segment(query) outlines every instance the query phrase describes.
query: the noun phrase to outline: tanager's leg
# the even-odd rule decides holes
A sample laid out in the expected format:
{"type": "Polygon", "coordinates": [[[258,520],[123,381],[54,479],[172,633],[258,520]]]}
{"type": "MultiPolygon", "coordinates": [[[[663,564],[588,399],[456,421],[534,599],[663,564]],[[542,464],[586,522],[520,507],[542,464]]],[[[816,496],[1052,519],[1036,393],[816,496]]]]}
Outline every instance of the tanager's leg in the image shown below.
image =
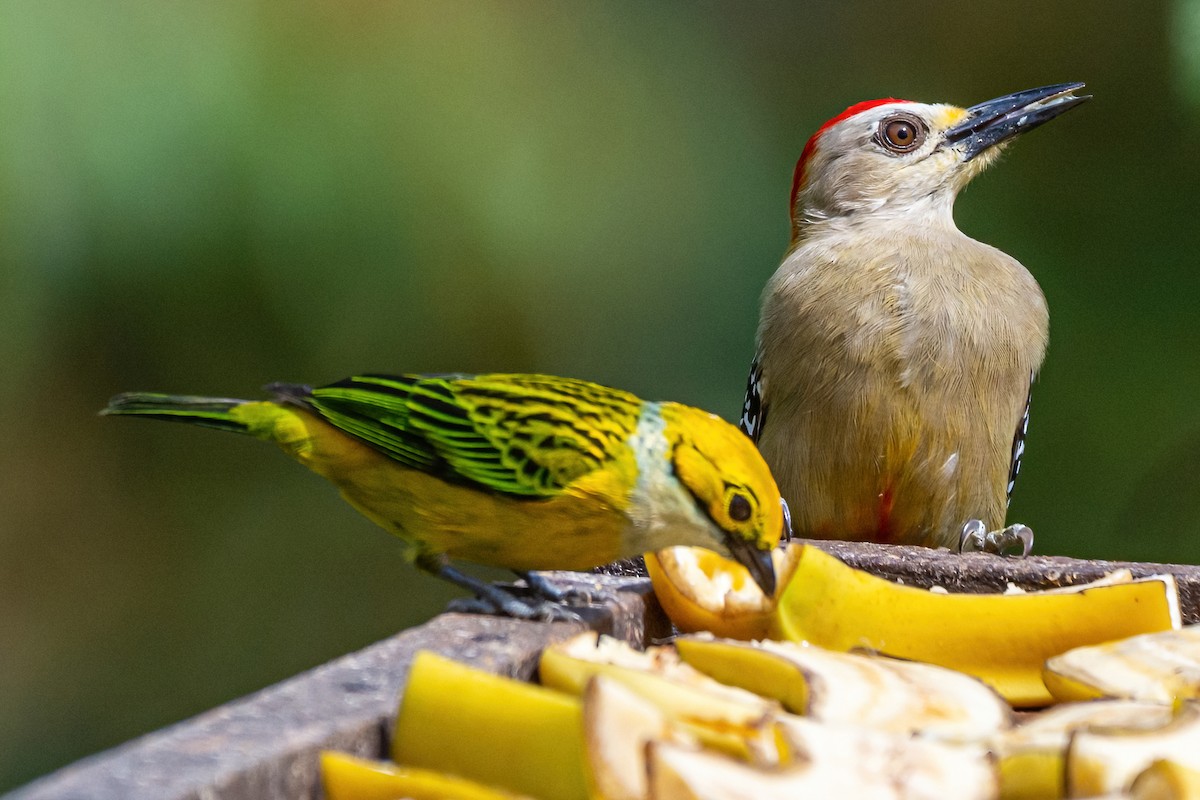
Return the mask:
{"type": "Polygon", "coordinates": [[[475,598],[453,601],[451,609],[471,613],[492,613],[519,619],[578,620],[578,616],[558,603],[548,600],[525,601],[501,586],[483,581],[466,574],[452,566],[444,555],[422,554],[415,559],[416,566],[423,570],[466,589],[474,594],[475,598]]]}

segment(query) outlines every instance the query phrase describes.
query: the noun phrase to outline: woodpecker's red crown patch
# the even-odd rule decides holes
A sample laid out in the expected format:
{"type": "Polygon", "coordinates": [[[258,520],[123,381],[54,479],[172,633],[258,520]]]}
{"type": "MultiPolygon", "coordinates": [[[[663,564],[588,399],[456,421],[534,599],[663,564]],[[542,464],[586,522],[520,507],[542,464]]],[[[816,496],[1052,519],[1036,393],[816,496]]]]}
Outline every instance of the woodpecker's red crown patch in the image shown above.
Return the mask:
{"type": "Polygon", "coordinates": [[[815,150],[816,142],[825,131],[844,120],[863,112],[884,104],[913,102],[896,98],[883,98],[873,100],[863,101],[852,105],[820,126],[807,142],[795,167],[789,207],[792,218],[794,220],[796,200],[804,181],[804,173],[807,163],[815,150]]]}

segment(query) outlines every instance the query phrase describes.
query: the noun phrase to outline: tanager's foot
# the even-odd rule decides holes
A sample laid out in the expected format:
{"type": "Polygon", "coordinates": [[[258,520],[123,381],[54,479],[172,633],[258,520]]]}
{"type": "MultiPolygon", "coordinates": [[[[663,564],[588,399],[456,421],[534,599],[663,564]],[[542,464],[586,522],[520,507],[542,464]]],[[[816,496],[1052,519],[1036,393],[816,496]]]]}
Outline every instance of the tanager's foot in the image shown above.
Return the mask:
{"type": "Polygon", "coordinates": [[[1012,554],[1013,555],[1028,556],[1033,547],[1034,535],[1030,528],[1022,524],[1015,524],[998,531],[988,531],[985,523],[978,519],[973,519],[964,524],[960,537],[960,552],[986,552],[1002,555],[1012,554]]]}
{"type": "Polygon", "coordinates": [[[591,605],[616,602],[616,593],[602,589],[595,585],[590,589],[579,587],[565,587],[550,580],[541,572],[531,571],[514,571],[523,579],[530,590],[543,599],[562,605],[591,605]]]}
{"type": "Polygon", "coordinates": [[[494,589],[503,594],[504,598],[498,605],[494,596],[479,596],[453,599],[447,606],[447,610],[452,612],[496,615],[525,620],[582,622],[582,618],[569,608],[562,604],[547,600],[527,600],[510,594],[499,586],[492,585],[488,588],[494,589]]]}
{"type": "MultiPolygon", "coordinates": [[[[420,554],[414,562],[422,569],[472,592],[476,597],[456,600],[449,605],[451,610],[469,613],[486,613],[528,620],[563,621],[580,621],[580,617],[557,599],[536,596],[529,598],[521,596],[511,586],[489,583],[464,573],[452,566],[444,555],[420,554]]],[[[537,578],[529,585],[535,592],[550,585],[542,578],[537,578]]]]}

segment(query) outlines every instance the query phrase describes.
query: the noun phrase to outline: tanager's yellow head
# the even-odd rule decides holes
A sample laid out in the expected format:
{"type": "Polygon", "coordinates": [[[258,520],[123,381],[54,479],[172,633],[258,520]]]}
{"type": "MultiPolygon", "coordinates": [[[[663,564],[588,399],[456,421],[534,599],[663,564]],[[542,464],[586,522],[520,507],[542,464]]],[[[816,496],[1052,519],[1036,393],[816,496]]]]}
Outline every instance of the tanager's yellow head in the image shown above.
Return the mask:
{"type": "Polygon", "coordinates": [[[721,541],[711,549],[723,550],[745,566],[766,594],[773,594],[775,580],[770,554],[786,530],[784,504],[769,468],[750,439],[735,427],[719,417],[696,408],[667,403],[662,409],[670,451],[669,458],[676,477],[703,512],[721,532],[721,541]]]}

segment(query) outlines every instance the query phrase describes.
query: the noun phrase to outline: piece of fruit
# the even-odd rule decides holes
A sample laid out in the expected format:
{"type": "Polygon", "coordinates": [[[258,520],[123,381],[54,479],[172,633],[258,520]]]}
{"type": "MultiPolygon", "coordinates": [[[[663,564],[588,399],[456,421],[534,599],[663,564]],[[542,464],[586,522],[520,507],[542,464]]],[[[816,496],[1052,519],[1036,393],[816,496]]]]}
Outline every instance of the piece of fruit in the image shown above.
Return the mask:
{"type": "Polygon", "coordinates": [[[776,548],[772,553],[778,588],[773,598],[765,596],[744,567],[704,548],[674,547],[645,555],[645,563],[658,600],[675,626],[684,632],[708,631],[723,637],[748,640],[766,638],[776,602],[800,554],[799,545],[793,545],[786,548],[776,548]]]}
{"type": "Polygon", "coordinates": [[[990,746],[997,757],[1001,783],[1001,797],[1005,800],[1041,800],[1064,797],[1065,789],[1064,765],[1066,749],[1073,733],[1080,730],[1109,727],[1154,729],[1167,724],[1173,716],[1172,709],[1166,705],[1141,702],[1112,700],[1061,704],[1028,717],[1015,727],[997,734],[990,746]]]}
{"type": "Polygon", "coordinates": [[[716,679],[780,701],[787,710],[824,722],[848,724],[901,733],[917,733],[954,741],[981,741],[1012,724],[1011,710],[993,690],[974,678],[937,666],[862,654],[834,652],[816,646],[787,642],[748,643],[695,636],[678,638],[675,646],[684,661],[716,679]]]}
{"type": "Polygon", "coordinates": [[[628,668],[658,674],[673,673],[679,680],[706,687],[712,685],[713,681],[685,665],[672,647],[649,647],[643,650],[635,649],[625,641],[593,631],[585,631],[565,640],[548,645],[543,651],[539,665],[539,673],[545,683],[547,672],[552,680],[565,685],[560,688],[573,694],[581,694],[584,686],[593,674],[596,664],[628,668]]]}
{"type": "Polygon", "coordinates": [[[585,800],[588,796],[581,705],[578,699],[552,690],[474,669],[424,650],[415,656],[402,697],[392,742],[392,758],[402,765],[443,772],[546,800],[585,800]]]}
{"type": "Polygon", "coordinates": [[[1115,728],[1080,731],[1072,735],[1066,754],[1065,767],[1067,797],[1079,797],[1128,790],[1137,776],[1155,761],[1170,760],[1190,769],[1200,769],[1200,704],[1193,701],[1181,704],[1173,718],[1164,726],[1154,729],[1115,728]]]}
{"type": "Polygon", "coordinates": [[[539,676],[544,685],[567,693],[581,695],[588,682],[596,676],[603,676],[620,683],[654,705],[674,723],[707,746],[757,763],[777,763],[778,753],[770,721],[772,713],[779,710],[779,705],[747,691],[723,684],[680,662],[674,650],[669,648],[652,648],[645,652],[636,651],[623,642],[593,633],[583,633],[564,642],[549,646],[543,651],[539,665],[539,676]]]}
{"type": "Polygon", "coordinates": [[[856,800],[904,800],[900,790],[885,777],[856,769],[852,753],[836,763],[822,762],[800,763],[772,770],[762,770],[715,753],[666,742],[655,742],[648,745],[649,800],[795,800],[799,798],[852,798],[856,800]]]}
{"type": "Polygon", "coordinates": [[[980,745],[953,744],[918,738],[909,735],[843,724],[830,724],[792,715],[783,715],[778,720],[779,730],[795,762],[842,766],[851,771],[883,778],[898,788],[905,800],[986,800],[997,797],[999,785],[996,767],[986,748],[980,745]]]}
{"type": "Polygon", "coordinates": [[[1134,780],[1130,792],[1133,800],[1200,800],[1200,771],[1169,760],[1160,760],[1154,762],[1134,780]]]}
{"type": "Polygon", "coordinates": [[[323,787],[327,800],[395,800],[402,797],[411,800],[527,800],[526,796],[513,794],[458,777],[432,771],[399,766],[394,763],[370,760],[339,752],[325,751],[320,756],[323,787]]]}
{"type": "Polygon", "coordinates": [[[751,724],[779,706],[755,694],[715,680],[679,660],[674,650],[667,648],[653,648],[643,653],[616,639],[591,633],[584,633],[544,649],[539,664],[539,675],[543,685],[572,694],[581,694],[588,681],[597,674],[620,682],[663,709],[669,716],[679,719],[714,719],[737,725],[751,724]]]}
{"type": "Polygon", "coordinates": [[[1075,647],[1108,641],[1131,635],[1180,627],[1178,601],[1173,577],[1167,576],[1019,594],[948,594],[900,585],[848,566],[814,546],[805,546],[773,616],[772,637],[814,643],[830,649],[846,651],[861,648],[892,656],[942,665],[977,677],[994,687],[1011,703],[1021,707],[1042,706],[1054,701],[1041,679],[1044,660],[1075,647]]]}
{"type": "Polygon", "coordinates": [[[1200,625],[1193,625],[1177,630],[1141,635],[1097,645],[1073,649],[1048,659],[1043,677],[1047,687],[1060,701],[1095,697],[1118,697],[1168,703],[1178,700],[1200,697],[1200,625]]]}
{"type": "Polygon", "coordinates": [[[651,703],[620,683],[600,674],[590,680],[585,690],[583,703],[584,736],[595,795],[606,800],[643,800],[647,795],[646,745],[651,741],[663,741],[677,737],[666,715],[651,703]]]}

